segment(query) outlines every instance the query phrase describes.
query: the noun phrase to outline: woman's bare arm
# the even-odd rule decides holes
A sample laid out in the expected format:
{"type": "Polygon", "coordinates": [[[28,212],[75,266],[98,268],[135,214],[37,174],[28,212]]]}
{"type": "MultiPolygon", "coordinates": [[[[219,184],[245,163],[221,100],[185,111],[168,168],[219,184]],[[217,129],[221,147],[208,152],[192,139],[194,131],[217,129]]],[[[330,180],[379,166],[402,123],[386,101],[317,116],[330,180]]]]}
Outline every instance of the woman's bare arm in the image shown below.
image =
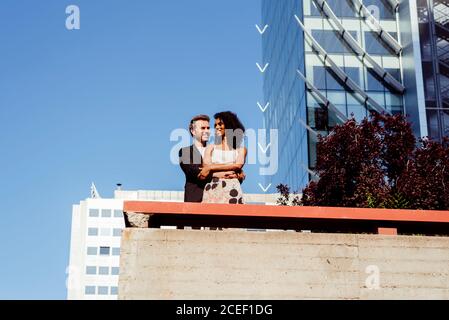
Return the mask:
{"type": "Polygon", "coordinates": [[[206,169],[212,172],[228,171],[232,171],[237,172],[242,171],[243,166],[245,165],[246,153],[246,148],[241,148],[237,150],[237,158],[235,163],[217,164],[211,164],[210,162],[203,167],[203,169],[206,169]]]}
{"type": "Polygon", "coordinates": [[[203,162],[203,166],[212,164],[212,157],[213,145],[207,145],[204,153],[203,162]]]}
{"type": "Polygon", "coordinates": [[[203,160],[202,170],[200,172],[198,176],[199,179],[204,180],[206,179],[212,174],[213,177],[223,178],[227,175],[231,174],[235,174],[235,172],[231,170],[217,170],[216,172],[212,172],[212,171],[208,169],[211,164],[212,166],[212,153],[214,148],[213,145],[208,145],[205,150],[203,160]]]}
{"type": "Polygon", "coordinates": [[[245,147],[238,149],[236,163],[228,164],[206,164],[207,168],[212,172],[228,171],[232,171],[236,172],[241,171],[244,165],[245,165],[247,150],[245,147]]]}
{"type": "MultiPolygon", "coordinates": [[[[212,158],[213,146],[207,146],[204,155],[203,164],[203,168],[205,166],[211,166],[212,164],[212,158]]],[[[215,173],[222,172],[226,174],[233,174],[236,172],[232,170],[218,170],[214,171],[214,176],[216,176],[215,173]]]]}
{"type": "Polygon", "coordinates": [[[201,171],[198,176],[200,180],[205,180],[211,173],[227,171],[232,171],[237,172],[241,171],[245,163],[247,151],[245,147],[238,149],[236,163],[228,164],[212,164],[211,158],[213,149],[213,146],[208,145],[206,148],[203,160],[203,166],[201,171]]]}
{"type": "Polygon", "coordinates": [[[202,180],[206,180],[211,175],[211,171],[206,169],[212,162],[212,157],[213,145],[207,145],[206,149],[205,150],[203,158],[202,167],[198,175],[198,179],[202,180]]]}

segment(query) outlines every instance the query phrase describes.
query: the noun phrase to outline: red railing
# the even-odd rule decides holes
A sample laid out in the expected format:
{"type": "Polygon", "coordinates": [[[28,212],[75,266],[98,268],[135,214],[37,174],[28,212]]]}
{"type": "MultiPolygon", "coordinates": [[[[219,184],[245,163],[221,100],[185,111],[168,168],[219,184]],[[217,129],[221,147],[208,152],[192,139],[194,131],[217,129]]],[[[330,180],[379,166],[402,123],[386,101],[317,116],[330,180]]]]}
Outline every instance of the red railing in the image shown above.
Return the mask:
{"type": "Polygon", "coordinates": [[[195,228],[202,227],[242,228],[263,229],[308,230],[315,232],[334,232],[396,234],[449,235],[449,211],[409,210],[330,207],[293,207],[281,206],[214,204],[132,201],[125,201],[124,205],[125,221],[128,227],[133,225],[129,219],[133,214],[147,217],[145,227],[176,226],[180,228],[190,226],[195,228]]]}

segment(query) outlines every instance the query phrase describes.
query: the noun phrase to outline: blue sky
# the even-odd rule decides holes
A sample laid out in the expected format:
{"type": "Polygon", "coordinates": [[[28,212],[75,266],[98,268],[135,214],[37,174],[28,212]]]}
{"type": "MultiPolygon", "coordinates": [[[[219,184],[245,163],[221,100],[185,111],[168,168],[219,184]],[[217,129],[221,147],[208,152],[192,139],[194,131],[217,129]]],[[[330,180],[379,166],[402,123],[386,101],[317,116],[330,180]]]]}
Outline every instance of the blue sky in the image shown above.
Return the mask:
{"type": "MultiPolygon", "coordinates": [[[[40,0],[2,0],[0,4],[0,145],[2,152],[0,159],[0,190],[2,210],[0,247],[0,299],[66,299],[65,272],[69,258],[71,206],[89,196],[90,182],[95,182],[102,197],[111,197],[116,183],[120,181],[125,189],[182,190],[184,180],[180,169],[169,162],[169,152],[174,143],[168,140],[173,129],[185,127],[191,116],[200,113],[212,114],[228,109],[236,111],[247,128],[262,128],[262,114],[255,103],[262,100],[262,77],[255,64],[261,61],[261,36],[254,27],[257,22],[261,26],[260,0],[185,1],[179,0],[40,0]],[[81,14],[81,29],[69,31],[65,27],[66,7],[72,4],[79,6],[81,14]]],[[[245,192],[260,192],[257,165],[246,166],[248,177],[243,187],[245,192]]]]}

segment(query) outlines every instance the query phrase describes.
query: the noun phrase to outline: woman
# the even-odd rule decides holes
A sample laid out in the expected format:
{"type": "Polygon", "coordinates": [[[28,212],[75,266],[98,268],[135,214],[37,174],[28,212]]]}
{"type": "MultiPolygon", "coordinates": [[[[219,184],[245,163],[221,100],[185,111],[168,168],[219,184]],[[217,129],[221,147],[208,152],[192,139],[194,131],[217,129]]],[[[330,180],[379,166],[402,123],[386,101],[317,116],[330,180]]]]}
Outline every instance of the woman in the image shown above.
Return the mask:
{"type": "Polygon", "coordinates": [[[215,114],[215,143],[207,146],[203,158],[203,168],[208,172],[212,173],[212,181],[206,184],[203,195],[202,203],[217,203],[244,204],[243,195],[240,183],[237,174],[241,172],[245,162],[247,151],[243,144],[244,135],[245,129],[235,113],[228,111],[215,114]]]}

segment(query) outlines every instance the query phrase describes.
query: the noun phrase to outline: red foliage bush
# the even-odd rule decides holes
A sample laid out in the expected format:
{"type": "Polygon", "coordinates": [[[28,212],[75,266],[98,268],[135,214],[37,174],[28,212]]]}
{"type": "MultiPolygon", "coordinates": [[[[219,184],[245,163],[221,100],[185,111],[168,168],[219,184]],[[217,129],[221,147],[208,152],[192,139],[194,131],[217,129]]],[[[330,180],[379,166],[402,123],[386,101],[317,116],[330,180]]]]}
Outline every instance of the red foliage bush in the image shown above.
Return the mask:
{"type": "MultiPolygon", "coordinates": [[[[369,118],[357,123],[354,119],[350,119],[345,123],[336,127],[327,137],[319,137],[317,145],[317,159],[315,171],[319,179],[315,181],[311,181],[303,191],[301,204],[315,206],[372,207],[395,208],[432,209],[449,210],[449,139],[439,143],[426,139],[416,142],[410,124],[403,115],[388,115],[375,113],[369,118]]],[[[280,185],[283,189],[284,199],[289,191],[287,186],[280,185]]]]}

